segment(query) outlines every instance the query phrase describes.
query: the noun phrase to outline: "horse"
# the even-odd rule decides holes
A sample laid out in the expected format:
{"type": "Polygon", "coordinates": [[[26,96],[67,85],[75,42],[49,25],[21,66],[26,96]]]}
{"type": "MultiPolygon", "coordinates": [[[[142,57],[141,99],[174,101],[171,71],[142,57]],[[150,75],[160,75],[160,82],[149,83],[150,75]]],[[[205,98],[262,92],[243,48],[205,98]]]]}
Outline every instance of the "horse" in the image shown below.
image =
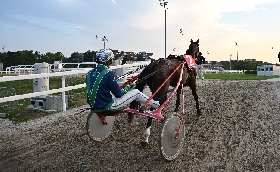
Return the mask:
{"type": "MultiPolygon", "coordinates": [[[[182,62],[183,58],[182,56],[169,55],[168,58],[164,59],[163,58],[154,61],[144,68],[140,74],[136,83],[135,89],[137,89],[142,92],[144,89],[145,85],[148,85],[152,93],[154,93],[170,75],[182,62]]],[[[197,76],[195,68],[191,68],[185,64],[183,71],[182,79],[180,85],[177,90],[176,95],[177,97],[176,102],[176,106],[173,112],[177,112],[179,110],[181,89],[183,89],[182,84],[185,88],[185,86],[189,86],[192,91],[196,104],[197,114],[201,116],[201,110],[200,112],[198,98],[196,91],[196,76],[197,76]]],[[[180,70],[177,70],[174,74],[161,88],[154,96],[154,100],[161,100],[167,98],[166,94],[170,86],[175,87],[179,80],[180,74],[180,70]]],[[[191,55],[195,60],[198,55],[199,51],[199,39],[195,42],[191,39],[190,43],[189,48],[186,52],[186,55],[191,55]]],[[[148,118],[148,121],[145,132],[145,139],[142,143],[142,147],[146,147],[150,133],[150,130],[152,122],[152,118],[148,118]]],[[[134,101],[130,104],[130,108],[134,109],[139,106],[138,102],[134,101]]],[[[133,124],[134,114],[128,114],[128,122],[133,124]]]]}

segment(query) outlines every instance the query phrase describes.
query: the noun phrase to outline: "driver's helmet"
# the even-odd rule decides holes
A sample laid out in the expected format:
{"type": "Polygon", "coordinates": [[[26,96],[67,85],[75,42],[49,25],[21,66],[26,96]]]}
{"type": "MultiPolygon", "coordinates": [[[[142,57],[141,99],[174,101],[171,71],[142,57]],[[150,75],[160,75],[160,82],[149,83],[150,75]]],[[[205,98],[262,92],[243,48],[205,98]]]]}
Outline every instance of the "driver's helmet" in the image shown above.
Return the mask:
{"type": "Polygon", "coordinates": [[[109,49],[100,49],[100,50],[96,52],[96,57],[98,61],[98,62],[102,62],[105,63],[110,59],[114,60],[112,59],[114,59],[114,55],[112,51],[109,49]]]}

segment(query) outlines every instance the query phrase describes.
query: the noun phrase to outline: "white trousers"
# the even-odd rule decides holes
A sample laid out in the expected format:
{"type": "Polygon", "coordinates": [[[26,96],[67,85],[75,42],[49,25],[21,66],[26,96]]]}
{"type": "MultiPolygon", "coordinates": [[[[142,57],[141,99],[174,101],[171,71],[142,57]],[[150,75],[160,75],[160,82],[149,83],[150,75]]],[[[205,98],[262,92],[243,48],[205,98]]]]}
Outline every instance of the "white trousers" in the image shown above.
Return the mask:
{"type": "Polygon", "coordinates": [[[201,78],[203,78],[203,70],[202,72],[203,66],[201,65],[196,65],[196,67],[198,75],[197,74],[198,78],[200,74],[201,78]]]}
{"type": "MultiPolygon", "coordinates": [[[[149,98],[149,97],[141,92],[137,89],[133,89],[125,94],[120,98],[116,98],[113,96],[114,103],[112,105],[110,109],[123,109],[128,107],[130,103],[134,100],[141,102],[142,104],[146,103],[149,98]]],[[[156,109],[160,106],[159,101],[156,101],[152,99],[149,103],[148,105],[153,108],[156,109]]]]}

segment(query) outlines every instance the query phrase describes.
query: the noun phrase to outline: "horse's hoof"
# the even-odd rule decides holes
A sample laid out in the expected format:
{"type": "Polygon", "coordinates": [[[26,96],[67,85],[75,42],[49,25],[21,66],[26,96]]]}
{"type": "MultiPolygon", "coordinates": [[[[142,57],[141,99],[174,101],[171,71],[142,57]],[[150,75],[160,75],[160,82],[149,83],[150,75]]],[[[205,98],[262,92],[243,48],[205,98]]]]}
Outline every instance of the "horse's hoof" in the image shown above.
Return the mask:
{"type": "Polygon", "coordinates": [[[172,115],[175,116],[179,116],[180,118],[180,114],[177,112],[173,112],[172,115]]]}
{"type": "Polygon", "coordinates": [[[147,144],[149,143],[145,142],[142,141],[141,143],[141,147],[144,149],[146,149],[147,148],[147,144]]]}
{"type": "Polygon", "coordinates": [[[202,115],[202,114],[201,110],[197,110],[197,114],[198,116],[202,115]]]}

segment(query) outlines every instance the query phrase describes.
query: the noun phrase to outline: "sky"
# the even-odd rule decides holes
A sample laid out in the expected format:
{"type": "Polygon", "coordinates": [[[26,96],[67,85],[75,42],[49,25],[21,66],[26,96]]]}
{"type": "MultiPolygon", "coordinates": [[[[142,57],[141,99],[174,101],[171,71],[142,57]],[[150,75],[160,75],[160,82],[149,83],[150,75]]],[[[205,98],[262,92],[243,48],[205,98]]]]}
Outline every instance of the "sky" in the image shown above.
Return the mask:
{"type": "Polygon", "coordinates": [[[66,57],[70,57],[73,52],[83,53],[89,50],[95,51],[105,47],[101,37],[105,36],[109,40],[105,42],[106,48],[128,52],[142,52],[155,53],[152,57],[156,59],[165,57],[165,10],[166,12],[166,54],[183,55],[187,49],[191,39],[195,41],[199,39],[200,50],[207,61],[225,61],[237,59],[237,51],[239,60],[252,59],[279,64],[278,54],[280,50],[280,0],[169,0],[164,8],[161,4],[162,0],[49,0],[0,0],[0,48],[4,47],[4,52],[28,50],[38,51],[42,54],[49,52],[55,53],[60,51],[66,57]]]}

